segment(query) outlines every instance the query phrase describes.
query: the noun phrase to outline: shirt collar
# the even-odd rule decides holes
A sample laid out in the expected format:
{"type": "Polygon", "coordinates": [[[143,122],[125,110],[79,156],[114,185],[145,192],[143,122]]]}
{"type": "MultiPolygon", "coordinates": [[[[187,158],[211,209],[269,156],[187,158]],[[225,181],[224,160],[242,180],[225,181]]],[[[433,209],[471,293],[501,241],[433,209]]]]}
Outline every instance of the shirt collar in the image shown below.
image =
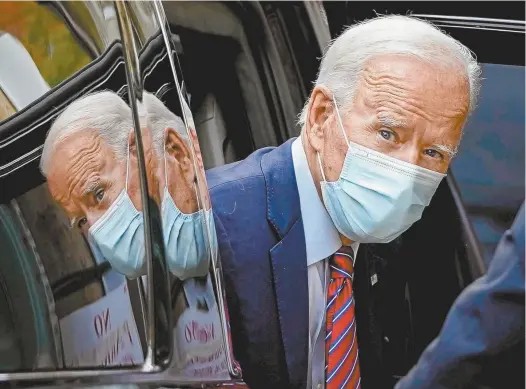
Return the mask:
{"type": "MultiPolygon", "coordinates": [[[[292,143],[292,156],[298,190],[300,201],[300,206],[305,236],[307,259],[307,265],[309,266],[330,256],[338,250],[342,244],[339,234],[324,206],[317,192],[308,164],[301,137],[299,137],[292,143]]],[[[357,246],[353,244],[352,246],[356,254],[357,246]]]]}

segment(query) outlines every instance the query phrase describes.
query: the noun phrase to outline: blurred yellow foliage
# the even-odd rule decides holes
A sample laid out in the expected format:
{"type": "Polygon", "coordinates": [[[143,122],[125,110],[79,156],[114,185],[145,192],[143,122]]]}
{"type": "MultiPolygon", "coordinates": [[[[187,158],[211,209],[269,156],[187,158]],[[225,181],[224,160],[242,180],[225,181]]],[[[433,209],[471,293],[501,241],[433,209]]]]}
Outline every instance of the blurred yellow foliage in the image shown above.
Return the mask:
{"type": "Polygon", "coordinates": [[[20,41],[32,57],[42,76],[51,88],[55,86],[89,63],[91,59],[78,43],[63,21],[48,8],[33,1],[0,1],[0,32],[9,33],[20,41]]]}

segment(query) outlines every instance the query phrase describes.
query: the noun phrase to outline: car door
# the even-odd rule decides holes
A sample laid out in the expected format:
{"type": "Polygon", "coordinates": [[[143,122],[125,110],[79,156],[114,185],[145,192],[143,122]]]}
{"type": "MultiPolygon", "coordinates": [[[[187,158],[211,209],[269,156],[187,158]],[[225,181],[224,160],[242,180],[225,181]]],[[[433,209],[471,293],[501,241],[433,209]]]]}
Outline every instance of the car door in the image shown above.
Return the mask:
{"type": "Polygon", "coordinates": [[[222,277],[202,158],[177,57],[177,49],[160,2],[127,3],[99,2],[0,3],[0,47],[2,59],[0,66],[0,238],[3,250],[0,265],[0,324],[2,329],[0,381],[10,383],[71,385],[86,383],[150,383],[174,385],[217,384],[241,377],[231,353],[226,307],[222,289],[222,277]]]}
{"type": "Polygon", "coordinates": [[[65,212],[57,204],[39,170],[44,141],[52,123],[68,105],[89,94],[102,90],[113,90],[116,94],[126,83],[126,75],[118,31],[116,18],[101,18],[103,9],[91,4],[77,3],[68,8],[59,4],[21,3],[5,2],[1,4],[0,45],[3,60],[0,66],[0,94],[2,98],[2,114],[0,125],[1,170],[2,258],[1,264],[2,294],[2,323],[7,326],[2,344],[10,347],[1,351],[3,360],[0,369],[3,380],[31,380],[36,372],[39,378],[67,377],[72,368],[90,368],[123,363],[131,366],[143,364],[146,347],[142,307],[144,302],[138,282],[129,281],[113,269],[106,260],[94,251],[85,234],[71,226],[65,212]],[[69,25],[68,12],[78,12],[86,16],[83,20],[93,28],[82,36],[69,25]],[[121,345],[127,355],[127,362],[111,351],[111,336],[123,341],[127,339],[114,333],[125,327],[130,339],[121,345]],[[109,352],[106,356],[95,355],[104,348],[109,352]]]}

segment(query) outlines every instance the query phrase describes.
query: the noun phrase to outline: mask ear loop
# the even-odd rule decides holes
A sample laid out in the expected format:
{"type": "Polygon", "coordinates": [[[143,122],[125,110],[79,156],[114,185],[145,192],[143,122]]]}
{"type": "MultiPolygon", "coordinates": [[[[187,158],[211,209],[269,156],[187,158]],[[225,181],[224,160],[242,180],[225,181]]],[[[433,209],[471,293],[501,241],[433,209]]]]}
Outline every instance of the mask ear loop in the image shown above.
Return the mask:
{"type": "Polygon", "coordinates": [[[126,167],[126,177],[125,186],[126,192],[128,195],[128,188],[129,170],[129,155],[130,157],[129,148],[129,142],[127,145],[127,150],[126,167]]]}
{"type": "MultiPolygon", "coordinates": [[[[326,177],[325,179],[324,171],[322,166],[321,159],[319,152],[316,153],[316,154],[319,166],[323,181],[327,182],[326,181],[326,177]]],[[[309,122],[310,115],[310,111],[309,109],[308,114],[307,122],[309,122]]]]}
{"type": "MultiPolygon", "coordinates": [[[[198,208],[198,212],[200,211],[204,211],[205,207],[200,196],[199,190],[198,173],[198,165],[194,163],[196,159],[191,157],[191,161],[194,168],[195,176],[195,177],[193,181],[193,186],[196,198],[198,208]]],[[[187,145],[190,150],[191,154],[195,157],[194,152],[192,140],[189,136],[187,145]]]]}
{"type": "Polygon", "coordinates": [[[344,129],[339,110],[335,99],[333,95],[333,101],[337,117],[340,128],[343,133],[345,140],[349,148],[349,146],[350,142],[344,129]]]}
{"type": "Polygon", "coordinates": [[[165,189],[169,188],[168,187],[167,170],[166,153],[166,145],[164,145],[163,150],[163,155],[164,167],[165,185],[165,189]]]}
{"type": "Polygon", "coordinates": [[[325,178],[323,167],[321,162],[321,158],[319,152],[317,152],[317,158],[320,170],[323,180],[324,181],[326,182],[326,176],[325,178]]]}
{"type": "MultiPolygon", "coordinates": [[[[346,143],[349,146],[350,143],[346,133],[345,132],[343,125],[338,107],[338,106],[334,97],[333,95],[333,103],[335,108],[336,114],[340,128],[343,133],[346,143]]],[[[319,152],[317,152],[317,157],[320,170],[323,179],[326,183],[326,178],[324,174],[324,171],[322,166],[321,159],[319,152]]]]}

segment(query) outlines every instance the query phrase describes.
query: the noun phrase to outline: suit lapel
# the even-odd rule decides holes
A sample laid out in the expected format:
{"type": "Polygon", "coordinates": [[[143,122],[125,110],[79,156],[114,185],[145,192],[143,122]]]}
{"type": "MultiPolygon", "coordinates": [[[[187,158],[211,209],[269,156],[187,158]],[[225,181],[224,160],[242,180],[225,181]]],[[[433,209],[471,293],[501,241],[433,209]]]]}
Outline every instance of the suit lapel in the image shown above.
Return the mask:
{"type": "Polygon", "coordinates": [[[270,250],[274,280],[274,284],[281,331],[290,383],[290,387],[304,388],[306,384],[308,359],[308,325],[309,321],[307,269],[305,240],[298,193],[293,165],[291,146],[294,138],[262,157],[261,166],[266,181],[267,201],[267,219],[277,235],[279,242],[270,250]]]}

